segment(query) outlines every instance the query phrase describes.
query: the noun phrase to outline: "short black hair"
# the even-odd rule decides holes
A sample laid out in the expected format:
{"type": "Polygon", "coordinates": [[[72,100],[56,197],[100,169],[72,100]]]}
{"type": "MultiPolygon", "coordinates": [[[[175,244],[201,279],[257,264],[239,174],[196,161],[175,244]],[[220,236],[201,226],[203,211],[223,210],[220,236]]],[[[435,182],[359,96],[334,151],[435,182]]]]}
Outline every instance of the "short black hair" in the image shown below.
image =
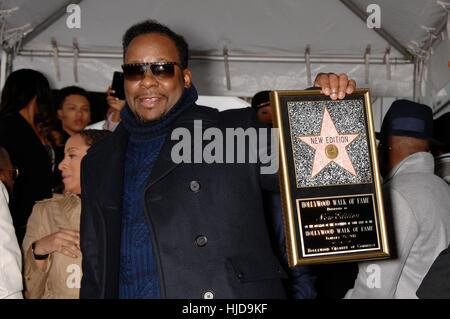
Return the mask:
{"type": "Polygon", "coordinates": [[[177,34],[170,29],[166,26],[159,23],[155,20],[145,20],[130,27],[125,33],[122,40],[123,50],[124,59],[129,45],[133,39],[139,36],[144,34],[157,33],[164,35],[173,40],[177,48],[179,54],[180,60],[180,65],[181,69],[185,69],[188,67],[189,51],[188,45],[183,36],[177,34]]]}
{"type": "Polygon", "coordinates": [[[79,133],[82,138],[83,138],[85,142],[89,147],[93,145],[101,140],[110,134],[111,134],[111,131],[105,130],[87,129],[85,129],[79,132],[79,133]]]}
{"type": "Polygon", "coordinates": [[[80,87],[76,86],[69,86],[61,89],[58,93],[58,97],[57,104],[56,106],[58,110],[62,108],[63,105],[66,98],[71,95],[79,95],[83,96],[89,101],[90,101],[89,94],[86,90],[80,87]]]}
{"type": "Polygon", "coordinates": [[[270,102],[270,92],[272,91],[267,91],[261,91],[255,94],[252,99],[251,103],[252,109],[253,107],[256,112],[260,107],[259,106],[263,103],[270,102]]]}

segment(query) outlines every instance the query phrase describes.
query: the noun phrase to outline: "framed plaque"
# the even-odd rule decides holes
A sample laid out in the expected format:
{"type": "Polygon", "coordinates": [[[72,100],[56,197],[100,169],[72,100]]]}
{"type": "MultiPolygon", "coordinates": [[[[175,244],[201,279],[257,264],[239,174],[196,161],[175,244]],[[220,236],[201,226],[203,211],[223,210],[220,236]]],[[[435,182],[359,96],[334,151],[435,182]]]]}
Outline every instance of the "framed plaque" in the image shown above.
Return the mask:
{"type": "Polygon", "coordinates": [[[271,99],[274,127],[279,127],[280,145],[280,167],[279,171],[289,264],[292,267],[297,265],[340,262],[387,258],[390,256],[385,215],[384,212],[378,166],[375,136],[372,116],[370,92],[366,89],[359,89],[344,99],[334,101],[316,90],[300,91],[272,91],[271,99]]]}

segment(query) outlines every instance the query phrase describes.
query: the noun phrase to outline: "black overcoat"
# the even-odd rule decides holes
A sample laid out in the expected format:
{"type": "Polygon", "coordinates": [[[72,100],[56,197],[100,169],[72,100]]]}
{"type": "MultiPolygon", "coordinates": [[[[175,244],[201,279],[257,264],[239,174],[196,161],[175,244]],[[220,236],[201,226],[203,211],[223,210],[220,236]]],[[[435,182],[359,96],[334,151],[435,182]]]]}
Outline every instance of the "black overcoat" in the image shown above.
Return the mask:
{"type": "MultiPolygon", "coordinates": [[[[203,130],[214,127],[223,132],[228,128],[260,127],[251,108],[221,112],[207,107],[192,105],[177,118],[171,128],[150,176],[142,201],[152,237],[152,242],[159,273],[162,298],[284,298],[285,294],[281,279],[287,277],[271,248],[263,207],[262,190],[276,190],[278,186],[278,174],[267,175],[261,174],[259,163],[228,164],[224,163],[175,163],[171,156],[172,147],[180,141],[171,141],[171,131],[176,128],[184,127],[194,135],[194,126],[201,120],[203,130]]],[[[83,256],[83,274],[80,298],[118,298],[118,293],[124,158],[129,135],[121,124],[115,132],[91,148],[82,163],[82,178],[81,248],[83,256]]],[[[227,149],[223,138],[223,150],[227,149]]]]}

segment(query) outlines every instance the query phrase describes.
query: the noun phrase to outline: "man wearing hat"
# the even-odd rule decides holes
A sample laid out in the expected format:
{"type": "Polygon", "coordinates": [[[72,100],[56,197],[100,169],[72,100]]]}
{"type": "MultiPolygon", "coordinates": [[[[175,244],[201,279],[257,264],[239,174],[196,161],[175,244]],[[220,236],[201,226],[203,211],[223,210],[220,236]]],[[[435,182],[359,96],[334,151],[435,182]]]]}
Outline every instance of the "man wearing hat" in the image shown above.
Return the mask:
{"type": "MultiPolygon", "coordinates": [[[[424,279],[417,292],[417,296],[424,299],[433,298],[433,299],[442,298],[450,299],[450,247],[442,252],[433,264],[424,279]]],[[[435,155],[435,173],[449,184],[450,184],[450,112],[443,115],[434,121],[434,137],[440,144],[432,148],[435,155]]]]}
{"type": "Polygon", "coordinates": [[[272,113],[270,99],[270,91],[261,91],[257,93],[256,93],[252,99],[251,107],[255,110],[258,120],[270,126],[272,126],[272,113]]]}
{"type": "Polygon", "coordinates": [[[433,262],[440,252],[447,247],[450,236],[450,187],[440,178],[434,174],[434,160],[429,150],[432,137],[432,127],[433,121],[431,109],[425,105],[406,100],[399,100],[394,102],[384,118],[380,134],[379,155],[381,172],[384,179],[383,187],[384,205],[386,214],[391,217],[394,237],[390,244],[395,257],[386,260],[360,263],[358,276],[353,289],[347,291],[346,298],[417,298],[416,291],[433,262]]]}

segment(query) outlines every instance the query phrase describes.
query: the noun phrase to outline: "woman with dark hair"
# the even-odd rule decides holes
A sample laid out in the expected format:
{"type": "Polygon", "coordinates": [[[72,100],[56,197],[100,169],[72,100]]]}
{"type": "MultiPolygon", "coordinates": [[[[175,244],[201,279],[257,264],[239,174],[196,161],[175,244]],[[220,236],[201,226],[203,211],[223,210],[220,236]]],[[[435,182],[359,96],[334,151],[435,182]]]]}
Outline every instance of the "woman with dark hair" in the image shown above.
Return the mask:
{"type": "Polygon", "coordinates": [[[29,69],[21,69],[10,74],[5,83],[1,97],[0,110],[0,145],[8,151],[13,165],[17,167],[20,173],[16,181],[10,205],[17,237],[20,244],[25,233],[26,224],[32,208],[35,202],[52,196],[52,172],[55,164],[52,144],[54,137],[54,118],[51,111],[51,92],[47,78],[42,73],[29,69]]]}
{"type": "Polygon", "coordinates": [[[79,245],[79,234],[81,203],[80,195],[81,191],[80,174],[81,162],[90,147],[111,132],[104,130],[86,130],[71,136],[65,146],[65,155],[63,161],[59,164],[59,168],[62,172],[65,194],[55,194],[53,198],[38,202],[34,207],[28,222],[26,234],[22,245],[24,258],[25,297],[30,299],[43,298],[71,299],[78,298],[81,278],[81,253],[79,245]]]}

